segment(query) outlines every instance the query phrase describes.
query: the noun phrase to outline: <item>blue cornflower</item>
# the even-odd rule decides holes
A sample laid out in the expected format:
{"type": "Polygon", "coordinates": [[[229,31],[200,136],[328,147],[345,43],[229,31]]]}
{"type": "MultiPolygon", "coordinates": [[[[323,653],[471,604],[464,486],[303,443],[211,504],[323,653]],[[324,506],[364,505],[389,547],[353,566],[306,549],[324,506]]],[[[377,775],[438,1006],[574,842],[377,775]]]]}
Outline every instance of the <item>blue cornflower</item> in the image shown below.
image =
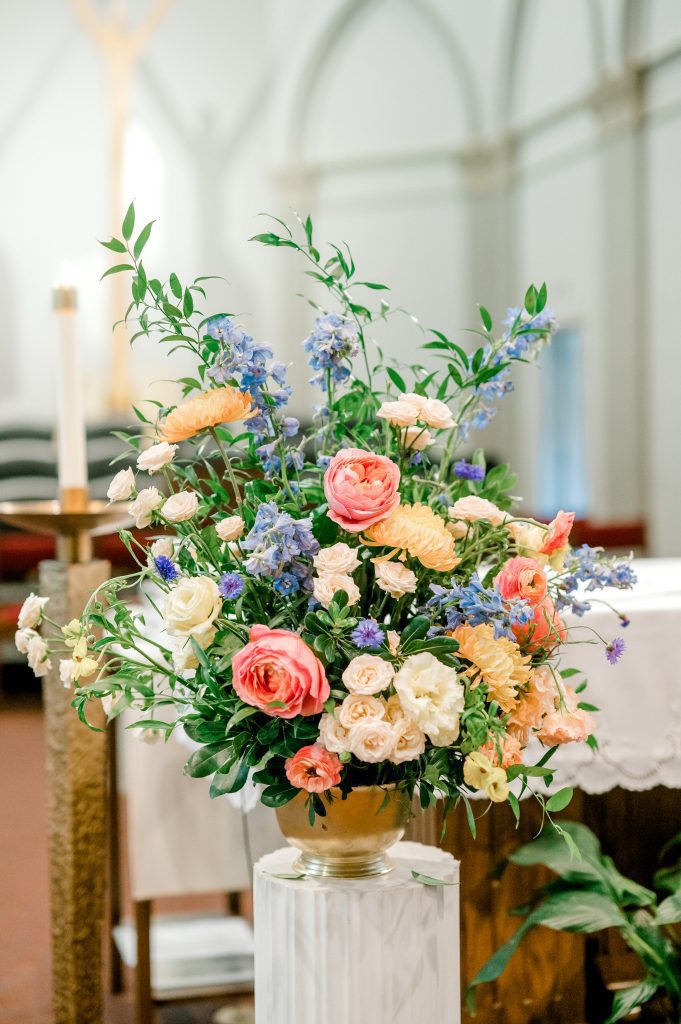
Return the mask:
{"type": "Polygon", "coordinates": [[[159,576],[166,582],[171,582],[177,579],[179,575],[179,571],[173,562],[166,556],[160,555],[154,558],[154,563],[159,576]]]}
{"type": "Polygon", "coordinates": [[[310,382],[320,385],[322,390],[326,390],[326,372],[330,372],[336,383],[343,383],[351,374],[348,364],[359,350],[359,328],[354,321],[332,312],[316,319],[312,333],[303,342],[303,349],[310,354],[309,364],[316,373],[310,382]]]}
{"type": "Polygon", "coordinates": [[[482,466],[470,463],[464,460],[460,460],[454,463],[454,472],[457,477],[472,481],[480,481],[484,480],[485,474],[485,470],[482,466]]]}
{"type": "Polygon", "coordinates": [[[385,642],[385,635],[381,626],[374,619],[368,618],[360,620],[351,635],[352,640],[358,648],[378,648],[385,642]]]}
{"type": "Polygon", "coordinates": [[[233,600],[240,596],[244,589],[245,583],[243,578],[239,573],[231,571],[225,574],[220,578],[218,585],[219,592],[224,599],[229,600],[233,600]]]}
{"type": "Polygon", "coordinates": [[[276,592],[283,596],[289,596],[296,593],[300,588],[300,583],[297,577],[293,573],[285,572],[281,576],[274,580],[273,587],[276,592]]]}
{"type": "Polygon", "coordinates": [[[625,647],[625,643],[623,639],[619,637],[612,639],[611,643],[606,646],[605,655],[608,662],[612,665],[616,665],[624,653],[625,647]]]}

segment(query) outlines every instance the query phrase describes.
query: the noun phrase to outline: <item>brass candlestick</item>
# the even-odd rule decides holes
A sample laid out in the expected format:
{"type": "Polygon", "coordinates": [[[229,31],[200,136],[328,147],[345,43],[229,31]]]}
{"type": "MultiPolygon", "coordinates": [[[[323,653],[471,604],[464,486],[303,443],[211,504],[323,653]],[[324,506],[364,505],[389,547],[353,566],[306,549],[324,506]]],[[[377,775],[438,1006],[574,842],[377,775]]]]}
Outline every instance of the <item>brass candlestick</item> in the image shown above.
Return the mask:
{"type": "MultiPolygon", "coordinates": [[[[54,1022],[58,1024],[103,1024],[102,943],[105,881],[107,870],[107,800],[105,719],[101,707],[89,714],[89,721],[103,731],[91,731],[80,722],[71,705],[74,691],[61,685],[57,658],[43,681],[46,745],[54,1022]]],[[[56,536],[57,559],[40,562],[40,594],[49,598],[49,617],[62,624],[80,615],[92,591],[110,577],[111,567],[108,561],[92,558],[92,537],[114,532],[130,522],[126,506],[90,500],[84,487],[62,492],[58,501],[0,503],[0,520],[25,531],[56,536]]]]}

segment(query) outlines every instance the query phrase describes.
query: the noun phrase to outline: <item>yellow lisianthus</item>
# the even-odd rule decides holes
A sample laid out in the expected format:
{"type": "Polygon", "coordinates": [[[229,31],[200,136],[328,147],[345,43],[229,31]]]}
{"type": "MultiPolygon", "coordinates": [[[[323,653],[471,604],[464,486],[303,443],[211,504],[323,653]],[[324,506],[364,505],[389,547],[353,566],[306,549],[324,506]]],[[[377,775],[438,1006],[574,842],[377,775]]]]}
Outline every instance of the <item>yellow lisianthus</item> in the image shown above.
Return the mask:
{"type": "Polygon", "coordinates": [[[365,530],[365,542],[372,546],[384,546],[392,549],[391,555],[399,551],[402,558],[408,554],[418,559],[424,567],[440,571],[451,571],[461,561],[455,553],[454,540],[442,519],[428,506],[418,503],[412,505],[406,504],[398,506],[389,516],[365,530]]]}

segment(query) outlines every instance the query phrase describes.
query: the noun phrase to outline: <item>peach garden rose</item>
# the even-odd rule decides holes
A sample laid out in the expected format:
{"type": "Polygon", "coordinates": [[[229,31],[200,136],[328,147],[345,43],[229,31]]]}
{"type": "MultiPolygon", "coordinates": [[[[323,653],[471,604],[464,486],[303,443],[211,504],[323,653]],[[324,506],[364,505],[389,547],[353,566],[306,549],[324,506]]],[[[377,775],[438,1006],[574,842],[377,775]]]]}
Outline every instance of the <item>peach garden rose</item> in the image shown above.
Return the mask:
{"type": "Polygon", "coordinates": [[[389,515],[400,503],[399,487],[400,472],[396,464],[386,457],[356,448],[348,448],[340,450],[332,459],[324,475],[324,490],[329,506],[328,516],[346,531],[358,533],[389,515]]]}
{"type": "Polygon", "coordinates": [[[250,641],[232,658],[233,687],[244,702],[274,717],[289,719],[299,715],[305,716],[319,714],[329,696],[330,688],[323,665],[306,644],[293,632],[283,629],[272,629],[264,625],[254,625],[250,631],[250,641]]]}

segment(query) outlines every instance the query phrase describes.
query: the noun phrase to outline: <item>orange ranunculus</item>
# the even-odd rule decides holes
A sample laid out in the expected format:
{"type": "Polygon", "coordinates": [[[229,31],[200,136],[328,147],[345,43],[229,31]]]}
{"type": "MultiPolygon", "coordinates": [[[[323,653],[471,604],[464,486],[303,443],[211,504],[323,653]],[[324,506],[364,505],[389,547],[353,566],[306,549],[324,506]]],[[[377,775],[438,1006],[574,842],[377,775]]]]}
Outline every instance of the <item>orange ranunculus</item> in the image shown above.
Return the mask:
{"type": "Polygon", "coordinates": [[[418,503],[411,505],[400,505],[386,518],[368,528],[365,532],[366,542],[372,546],[384,546],[417,558],[425,567],[438,571],[450,571],[461,561],[455,553],[454,539],[441,518],[428,506],[418,503]]]}
{"type": "Polygon", "coordinates": [[[248,419],[252,414],[252,401],[250,395],[230,386],[225,386],[206,391],[188,399],[171,411],[161,424],[159,434],[160,440],[173,443],[188,439],[209,428],[222,424],[248,419]]]}
{"type": "Polygon", "coordinates": [[[285,761],[285,772],[288,780],[291,785],[311,793],[320,793],[338,785],[340,781],[342,769],[342,764],[337,754],[330,752],[318,743],[300,748],[297,753],[285,761]]]}
{"type": "Polygon", "coordinates": [[[502,596],[506,599],[524,599],[533,605],[537,605],[545,598],[547,591],[547,578],[543,568],[535,559],[517,556],[509,560],[495,579],[495,583],[502,596]]]}

